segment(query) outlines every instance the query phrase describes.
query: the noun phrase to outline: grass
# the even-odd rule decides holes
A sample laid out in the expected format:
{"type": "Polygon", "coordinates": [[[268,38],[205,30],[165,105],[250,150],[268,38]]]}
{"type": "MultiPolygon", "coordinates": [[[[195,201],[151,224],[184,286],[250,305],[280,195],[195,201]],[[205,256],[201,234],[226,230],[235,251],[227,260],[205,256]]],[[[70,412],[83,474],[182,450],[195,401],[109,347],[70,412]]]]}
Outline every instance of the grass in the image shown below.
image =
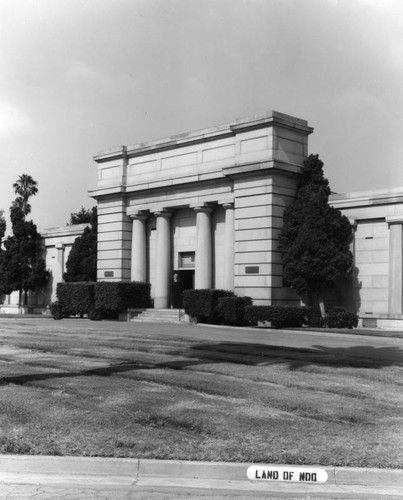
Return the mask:
{"type": "Polygon", "coordinates": [[[156,326],[107,322],[97,323],[83,320],[43,321],[4,320],[0,324],[0,453],[100,456],[221,461],[232,461],[402,468],[403,464],[403,418],[402,365],[392,354],[392,347],[334,348],[321,346],[300,349],[271,345],[186,338],[186,330],[178,328],[178,335],[163,335],[156,326]]]}

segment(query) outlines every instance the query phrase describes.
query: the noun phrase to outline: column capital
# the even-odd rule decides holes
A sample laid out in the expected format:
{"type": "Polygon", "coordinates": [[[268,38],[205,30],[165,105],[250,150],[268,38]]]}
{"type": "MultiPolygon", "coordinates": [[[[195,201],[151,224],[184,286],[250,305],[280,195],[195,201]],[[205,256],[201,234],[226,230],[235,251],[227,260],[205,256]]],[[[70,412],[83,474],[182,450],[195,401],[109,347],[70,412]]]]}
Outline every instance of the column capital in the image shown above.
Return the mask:
{"type": "Polygon", "coordinates": [[[198,206],[192,207],[195,212],[200,212],[209,213],[213,211],[213,208],[209,206],[203,206],[202,205],[198,206]]]}
{"type": "Polygon", "coordinates": [[[168,218],[172,216],[174,214],[170,211],[166,210],[159,210],[155,212],[154,211],[154,216],[157,217],[164,217],[168,218]]]}
{"type": "Polygon", "coordinates": [[[234,209],[234,202],[225,202],[227,203],[223,203],[222,206],[225,210],[229,210],[234,209]]]}
{"type": "Polygon", "coordinates": [[[397,224],[403,224],[403,215],[392,216],[386,217],[386,223],[388,223],[388,225],[397,224]]]}
{"type": "Polygon", "coordinates": [[[134,214],[130,215],[130,218],[133,220],[139,220],[144,221],[148,219],[149,215],[147,214],[137,213],[139,214],[134,214]]]}
{"type": "Polygon", "coordinates": [[[64,250],[65,246],[65,244],[61,243],[57,243],[55,246],[56,249],[59,250],[64,250]]]}

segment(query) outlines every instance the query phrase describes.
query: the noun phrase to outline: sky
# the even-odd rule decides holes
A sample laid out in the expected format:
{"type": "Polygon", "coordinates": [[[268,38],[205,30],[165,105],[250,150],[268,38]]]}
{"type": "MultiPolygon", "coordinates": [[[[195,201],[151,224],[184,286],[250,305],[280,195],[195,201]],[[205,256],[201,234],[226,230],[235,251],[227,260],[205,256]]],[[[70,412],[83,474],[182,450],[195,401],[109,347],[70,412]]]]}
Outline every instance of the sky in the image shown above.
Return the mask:
{"type": "Polygon", "coordinates": [[[95,188],[97,175],[93,155],[111,147],[135,144],[234,121],[239,118],[274,110],[304,119],[315,129],[309,140],[309,153],[319,154],[332,191],[341,192],[403,187],[403,1],[397,0],[0,0],[0,206],[7,214],[14,195],[12,184],[24,172],[38,181],[39,193],[32,200],[32,217],[39,229],[61,226],[69,221],[70,213],[94,206],[96,201],[88,197],[88,190],[95,188]]]}

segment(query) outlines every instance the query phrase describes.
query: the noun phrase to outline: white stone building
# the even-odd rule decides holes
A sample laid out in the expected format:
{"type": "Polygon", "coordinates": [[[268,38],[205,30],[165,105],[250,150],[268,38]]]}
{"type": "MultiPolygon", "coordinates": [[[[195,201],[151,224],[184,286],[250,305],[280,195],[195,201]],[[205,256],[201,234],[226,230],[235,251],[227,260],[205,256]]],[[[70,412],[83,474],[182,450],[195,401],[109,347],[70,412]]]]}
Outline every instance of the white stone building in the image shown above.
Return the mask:
{"type": "Polygon", "coordinates": [[[344,213],[354,225],[354,239],[352,248],[357,274],[358,288],[355,294],[356,300],[354,306],[358,312],[363,324],[367,326],[390,327],[403,327],[403,268],[402,264],[403,254],[403,188],[396,189],[348,193],[339,195],[333,195],[330,199],[330,203],[344,213]]]}
{"type": "MultiPolygon", "coordinates": [[[[46,229],[40,232],[42,239],[40,247],[41,256],[45,259],[47,269],[50,271],[50,277],[46,286],[28,293],[28,302],[23,312],[32,313],[45,314],[50,313],[49,308],[50,303],[56,300],[56,287],[57,283],[62,281],[63,274],[66,270],[66,263],[75,239],[82,234],[87,224],[80,224],[78,225],[66,226],[46,229]]],[[[10,295],[1,296],[0,313],[18,313],[18,292],[15,292],[10,295]]]]}
{"type": "MultiPolygon", "coordinates": [[[[98,280],[126,281],[135,280],[151,282],[155,308],[181,307],[181,291],[190,288],[225,288],[252,297],[255,304],[300,304],[298,296],[283,284],[281,257],[278,248],[278,237],[282,225],[284,208],[293,200],[298,177],[308,152],[308,136],[313,130],[306,121],[273,111],[262,115],[238,120],[233,123],[128,147],[124,146],[105,151],[94,157],[98,170],[98,185],[90,194],[98,204],[98,280]]],[[[391,190],[351,193],[330,196],[330,203],[347,215],[355,227],[352,249],[358,274],[353,294],[339,289],[339,297],[350,297],[349,308],[358,312],[363,324],[368,326],[403,327],[403,187],[391,190]]],[[[56,284],[61,281],[68,255],[75,238],[81,234],[85,225],[52,229],[42,232],[44,255],[52,276],[46,288],[29,296],[31,311],[45,312],[51,301],[55,300],[56,284]]],[[[16,295],[5,298],[0,312],[16,308],[16,295]]]]}
{"type": "MultiPolygon", "coordinates": [[[[179,307],[181,290],[188,288],[222,288],[234,290],[236,294],[252,296],[255,304],[298,304],[299,300],[295,293],[283,285],[281,258],[278,249],[278,238],[285,206],[291,202],[295,193],[296,181],[308,152],[308,135],[314,131],[306,121],[273,111],[225,125],[179,135],[165,139],[107,150],[94,157],[98,168],[98,186],[89,194],[97,200],[99,220],[98,259],[98,280],[140,280],[151,281],[155,308],[179,307]]],[[[359,278],[348,306],[358,312],[365,325],[390,326],[403,324],[403,270],[402,261],[403,189],[331,196],[330,203],[348,216],[355,228],[353,252],[359,278]]],[[[347,295],[341,289],[340,296],[347,295]]]]}
{"type": "Polygon", "coordinates": [[[105,151],[94,157],[98,167],[98,187],[89,193],[98,203],[98,280],[151,281],[155,308],[179,307],[181,303],[181,290],[188,288],[225,288],[253,298],[255,304],[290,303],[298,300],[293,291],[283,286],[281,259],[277,244],[284,208],[293,199],[297,178],[307,154],[308,135],[312,132],[306,121],[276,112],[271,112],[225,125],[129,147],[125,146],[105,151]]]}

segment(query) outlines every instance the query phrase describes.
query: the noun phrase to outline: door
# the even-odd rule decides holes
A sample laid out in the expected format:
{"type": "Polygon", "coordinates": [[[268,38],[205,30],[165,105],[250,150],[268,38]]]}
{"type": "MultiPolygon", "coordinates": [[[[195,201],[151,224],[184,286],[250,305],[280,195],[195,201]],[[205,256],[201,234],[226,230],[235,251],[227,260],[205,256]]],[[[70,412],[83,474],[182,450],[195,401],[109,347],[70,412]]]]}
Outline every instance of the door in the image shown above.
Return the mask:
{"type": "Polygon", "coordinates": [[[190,289],[194,289],[194,270],[174,270],[172,274],[171,297],[171,303],[173,308],[183,308],[183,303],[182,294],[184,290],[190,289]]]}

